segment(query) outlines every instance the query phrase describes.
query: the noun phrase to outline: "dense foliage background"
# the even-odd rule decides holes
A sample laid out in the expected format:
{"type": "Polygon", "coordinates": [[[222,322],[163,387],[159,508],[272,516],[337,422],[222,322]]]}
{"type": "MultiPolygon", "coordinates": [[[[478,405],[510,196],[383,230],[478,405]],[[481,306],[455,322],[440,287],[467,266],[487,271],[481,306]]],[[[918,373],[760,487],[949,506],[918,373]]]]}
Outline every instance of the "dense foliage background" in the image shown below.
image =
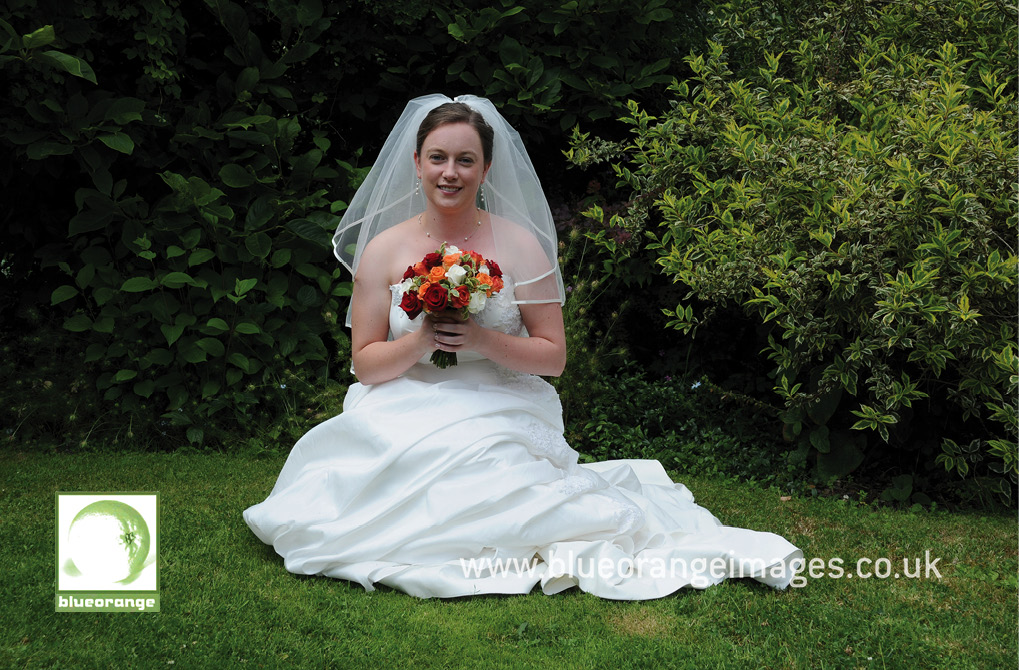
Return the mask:
{"type": "Polygon", "coordinates": [[[100,444],[269,449],[288,446],[312,424],[337,411],[349,378],[349,339],[340,324],[350,290],[328,244],[348,199],[407,99],[427,92],[474,93],[492,98],[522,133],[555,208],[570,296],[566,309],[572,361],[559,383],[572,442],[590,458],[648,455],[680,469],[756,478],[791,486],[876,476],[891,499],[920,501],[948,484],[966,496],[1010,495],[1016,480],[1016,14],[996,0],[931,0],[915,4],[615,0],[452,2],[230,0],[7,0],[0,15],[0,65],[7,94],[0,99],[0,145],[12,159],[0,165],[4,209],[0,241],[0,420],[7,443],[74,450],[100,444]]]}
{"type": "Polygon", "coordinates": [[[281,1],[199,2],[106,0],[67,2],[7,1],[1,23],[0,62],[9,93],[0,102],[0,141],[13,159],[0,168],[5,203],[0,296],[4,334],[4,423],[18,440],[55,439],[67,445],[132,438],[166,443],[221,444],[248,433],[259,443],[288,442],[307,427],[306,410],[330,401],[325,411],[337,411],[336,397],[348,381],[347,334],[336,325],[350,287],[330,252],[329,239],[361,174],[408,99],[428,91],[475,92],[495,98],[528,138],[538,164],[563,166],[560,128],[611,117],[614,100],[668,83],[680,16],[653,0],[635,12],[624,2],[569,3],[548,10],[543,3],[443,3],[281,1]],[[614,54],[602,48],[611,35],[624,38],[614,54]]]}
{"type": "Polygon", "coordinates": [[[784,3],[731,2],[719,6],[721,21],[706,50],[686,58],[693,75],[670,86],[670,104],[653,110],[632,102],[623,121],[632,127],[632,139],[612,146],[584,134],[575,134],[573,156],[580,163],[610,157],[630,202],[618,212],[596,203],[588,215],[618,231],[597,238],[607,252],[658,266],[684,293],[662,303],[672,328],[691,333],[745,365],[741,377],[717,380],[748,402],[771,405],[793,450],[792,461],[812,465],[820,480],[847,476],[865,464],[897,473],[885,491],[890,499],[928,500],[924,490],[947,470],[958,475],[969,489],[1009,496],[1016,482],[1017,388],[1016,324],[1017,133],[1015,12],[991,0],[937,3],[818,3],[809,10],[784,3]],[[725,337],[742,331],[742,341],[725,337]]]}

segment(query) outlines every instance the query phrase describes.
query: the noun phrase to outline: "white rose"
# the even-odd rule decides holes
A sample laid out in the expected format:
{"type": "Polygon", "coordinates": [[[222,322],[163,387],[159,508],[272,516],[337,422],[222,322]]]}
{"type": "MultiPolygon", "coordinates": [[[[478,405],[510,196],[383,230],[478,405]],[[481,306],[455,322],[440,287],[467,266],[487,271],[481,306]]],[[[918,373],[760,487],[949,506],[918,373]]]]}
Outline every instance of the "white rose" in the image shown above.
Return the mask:
{"type": "Polygon", "coordinates": [[[467,271],[462,267],[458,265],[452,265],[446,272],[446,276],[454,286],[459,286],[462,282],[467,273],[467,271]]]}
{"type": "Polygon", "coordinates": [[[487,295],[483,291],[472,294],[468,307],[468,311],[473,314],[476,314],[484,309],[487,299],[487,295]]]}
{"type": "Polygon", "coordinates": [[[460,249],[455,246],[451,245],[446,245],[444,252],[445,255],[457,254],[461,253],[460,249]]]}
{"type": "Polygon", "coordinates": [[[405,279],[400,285],[401,294],[405,294],[411,291],[413,287],[414,279],[405,279]]]}

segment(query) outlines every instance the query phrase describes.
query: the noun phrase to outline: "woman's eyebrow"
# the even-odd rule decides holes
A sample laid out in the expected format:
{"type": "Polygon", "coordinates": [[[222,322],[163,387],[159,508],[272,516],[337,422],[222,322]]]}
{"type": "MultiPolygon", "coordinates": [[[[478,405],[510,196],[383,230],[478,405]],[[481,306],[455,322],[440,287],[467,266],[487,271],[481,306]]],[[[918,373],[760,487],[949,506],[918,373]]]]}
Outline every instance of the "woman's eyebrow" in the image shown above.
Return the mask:
{"type": "MultiPolygon", "coordinates": [[[[449,153],[444,149],[437,147],[432,147],[424,149],[424,153],[428,154],[437,153],[449,153]]],[[[470,155],[475,156],[479,153],[471,149],[467,149],[455,154],[461,156],[466,155],[470,155]]]]}

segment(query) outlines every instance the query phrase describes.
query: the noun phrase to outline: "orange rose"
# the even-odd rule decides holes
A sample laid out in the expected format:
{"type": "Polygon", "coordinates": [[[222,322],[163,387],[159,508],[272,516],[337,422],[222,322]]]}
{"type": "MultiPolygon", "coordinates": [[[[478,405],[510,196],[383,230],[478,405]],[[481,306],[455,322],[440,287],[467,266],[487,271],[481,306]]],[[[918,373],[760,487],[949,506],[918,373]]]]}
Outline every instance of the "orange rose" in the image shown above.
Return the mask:
{"type": "Polygon", "coordinates": [[[494,281],[492,277],[484,273],[479,273],[476,278],[481,287],[485,292],[488,297],[491,297],[494,292],[494,281]]]}
{"type": "Polygon", "coordinates": [[[428,269],[423,262],[419,262],[412,266],[414,271],[417,276],[424,276],[428,274],[428,269]]]}
{"type": "Polygon", "coordinates": [[[442,264],[444,268],[448,268],[458,263],[460,259],[462,254],[450,254],[443,257],[442,264]]]}
{"type": "Polygon", "coordinates": [[[445,268],[440,266],[436,266],[431,269],[428,274],[429,280],[435,282],[439,281],[445,278],[445,268]]]}
{"type": "Polygon", "coordinates": [[[492,277],[492,286],[493,292],[498,292],[504,288],[504,283],[502,277],[492,277]]]}
{"type": "Polygon", "coordinates": [[[467,307],[470,302],[470,291],[465,285],[461,285],[449,293],[451,306],[455,309],[462,309],[467,307]]]}

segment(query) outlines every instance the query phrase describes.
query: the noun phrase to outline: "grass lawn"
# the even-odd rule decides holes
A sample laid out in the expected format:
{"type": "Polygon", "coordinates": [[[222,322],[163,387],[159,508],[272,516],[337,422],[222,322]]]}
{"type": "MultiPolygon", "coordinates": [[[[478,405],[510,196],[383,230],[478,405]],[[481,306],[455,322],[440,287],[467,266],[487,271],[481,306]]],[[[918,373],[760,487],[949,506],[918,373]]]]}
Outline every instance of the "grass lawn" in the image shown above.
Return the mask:
{"type": "Polygon", "coordinates": [[[244,525],[240,511],[266,497],[285,456],[259,458],[212,454],[125,454],[35,455],[6,451],[0,458],[0,604],[0,668],[126,668],[259,667],[668,668],[1016,668],[1017,652],[1017,530],[1015,514],[912,511],[872,507],[849,500],[799,499],[782,502],[778,492],[720,481],[681,477],[702,504],[728,524],[780,533],[802,548],[809,559],[841,559],[847,572],[854,572],[858,558],[888,558],[894,573],[907,561],[911,573],[919,559],[920,578],[821,577],[781,593],[744,579],[647,602],[609,602],[573,590],[560,595],[488,596],[449,600],[420,600],[387,589],[369,593],[347,582],[289,575],[272,549],[261,544],[244,525]],[[148,614],[62,613],[54,612],[55,491],[160,491],[161,612],[148,614]],[[941,576],[924,574],[930,562],[941,576]]]}

